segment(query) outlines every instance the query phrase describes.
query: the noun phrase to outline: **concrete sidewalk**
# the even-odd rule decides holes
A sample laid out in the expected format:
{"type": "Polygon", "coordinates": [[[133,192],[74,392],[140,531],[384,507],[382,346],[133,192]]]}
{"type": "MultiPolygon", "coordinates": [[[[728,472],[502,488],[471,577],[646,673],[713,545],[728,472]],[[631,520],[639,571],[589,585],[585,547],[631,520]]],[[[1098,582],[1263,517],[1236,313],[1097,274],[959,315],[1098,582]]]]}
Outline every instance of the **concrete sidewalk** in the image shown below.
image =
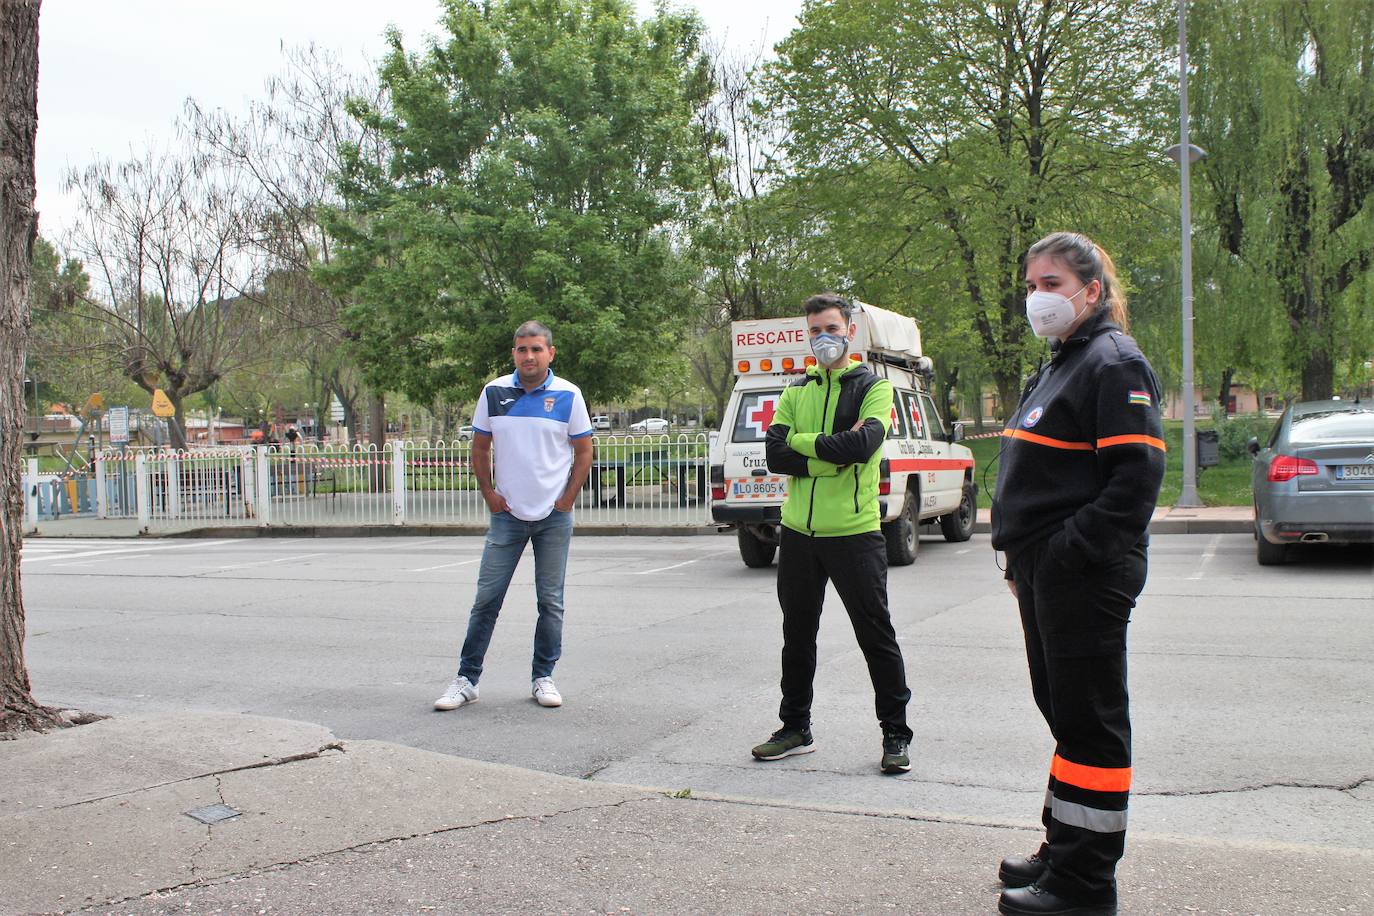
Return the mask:
{"type": "MultiPolygon", "coordinates": [[[[996,864],[1003,854],[1035,848],[1038,824],[974,823],[933,812],[800,808],[758,799],[699,797],[684,787],[634,787],[557,776],[371,741],[343,741],[317,725],[238,715],[186,714],[128,717],[0,743],[0,912],[201,913],[239,908],[256,913],[850,913],[987,914],[997,910],[996,864]],[[227,805],[240,813],[213,826],[194,820],[185,812],[211,805],[227,805]]],[[[1374,913],[1370,850],[1291,845],[1225,843],[1134,833],[1120,872],[1123,914],[1194,913],[1374,913]]],[[[805,767],[805,757],[758,765],[744,756],[740,766],[805,767]]]]}
{"type": "MultiPolygon", "coordinates": [[[[78,538],[185,537],[240,538],[273,537],[461,536],[486,534],[486,527],[470,525],[338,525],[257,527],[252,525],[225,526],[210,522],[187,522],[175,529],[162,529],[140,536],[137,519],[98,519],[88,516],[67,516],[59,519],[41,521],[38,531],[26,533],[28,537],[78,538]]],[[[1185,509],[1165,506],[1156,509],[1150,527],[1151,534],[1195,534],[1248,533],[1253,530],[1253,512],[1250,506],[1205,507],[1185,509]]],[[[606,526],[582,526],[581,533],[598,536],[663,536],[716,534],[716,528],[710,525],[606,526]]],[[[990,510],[980,507],[974,533],[988,533],[990,529],[990,510]]]]}

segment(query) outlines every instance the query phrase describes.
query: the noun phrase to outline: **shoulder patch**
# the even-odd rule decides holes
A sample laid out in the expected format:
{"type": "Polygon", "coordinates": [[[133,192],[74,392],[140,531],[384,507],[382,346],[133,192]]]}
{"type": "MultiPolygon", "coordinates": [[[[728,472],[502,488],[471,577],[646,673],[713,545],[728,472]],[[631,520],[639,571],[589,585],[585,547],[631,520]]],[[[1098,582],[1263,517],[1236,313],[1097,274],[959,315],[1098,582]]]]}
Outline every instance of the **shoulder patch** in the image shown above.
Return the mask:
{"type": "Polygon", "coordinates": [[[1153,402],[1149,392],[1142,390],[1130,390],[1128,394],[1128,404],[1148,407],[1152,406],[1153,402]]]}

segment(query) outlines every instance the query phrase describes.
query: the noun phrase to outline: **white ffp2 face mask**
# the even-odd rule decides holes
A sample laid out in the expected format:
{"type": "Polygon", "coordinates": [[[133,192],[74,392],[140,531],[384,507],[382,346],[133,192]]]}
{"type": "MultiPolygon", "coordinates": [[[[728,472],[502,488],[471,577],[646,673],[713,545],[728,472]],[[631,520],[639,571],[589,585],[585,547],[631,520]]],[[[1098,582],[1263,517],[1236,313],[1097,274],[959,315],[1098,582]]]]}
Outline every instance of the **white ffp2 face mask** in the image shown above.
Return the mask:
{"type": "Polygon", "coordinates": [[[819,334],[812,338],[810,342],[812,351],[819,363],[824,367],[828,367],[837,361],[846,352],[849,339],[830,334],[819,334]]]}
{"type": "Polygon", "coordinates": [[[1026,297],[1026,315],[1033,332],[1037,338],[1062,338],[1073,326],[1078,316],[1070,297],[1054,292],[1037,290],[1026,297]]]}

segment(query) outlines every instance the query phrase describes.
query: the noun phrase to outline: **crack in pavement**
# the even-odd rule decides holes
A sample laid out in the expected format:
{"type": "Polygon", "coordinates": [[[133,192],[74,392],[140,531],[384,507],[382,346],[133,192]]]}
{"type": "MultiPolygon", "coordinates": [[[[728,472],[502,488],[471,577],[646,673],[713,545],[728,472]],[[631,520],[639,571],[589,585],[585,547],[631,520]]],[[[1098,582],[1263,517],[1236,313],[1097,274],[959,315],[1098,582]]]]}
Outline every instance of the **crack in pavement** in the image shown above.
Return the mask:
{"type": "MultiPolygon", "coordinates": [[[[190,853],[189,858],[190,873],[194,876],[198,873],[199,867],[196,861],[198,857],[208,849],[213,839],[213,824],[205,824],[206,835],[204,842],[190,853]]],[[[215,775],[215,789],[221,804],[227,804],[223,794],[222,777],[215,775]]]]}
{"type": "Polygon", "coordinates": [[[1274,788],[1288,788],[1326,790],[1352,795],[1356,791],[1369,784],[1374,783],[1374,776],[1364,776],[1346,785],[1287,781],[1279,781],[1255,785],[1220,789],[1143,791],[1131,793],[1136,796],[1157,797],[1196,797],[1256,792],[1274,788]]]}
{"type": "MultiPolygon", "coordinates": [[[[309,864],[330,856],[361,850],[376,846],[438,836],[485,827],[523,822],[534,822],[583,812],[615,809],[629,804],[658,799],[656,792],[611,803],[586,805],[545,813],[516,816],[509,815],[457,826],[446,826],[428,830],[371,840],[286,861],[256,865],[242,871],[220,876],[212,880],[195,879],[135,894],[87,904],[75,912],[84,912],[197,887],[208,887],[240,880],[247,876],[309,864]]],[[[196,854],[203,850],[203,845],[196,854]]]]}
{"type": "Polygon", "coordinates": [[[256,769],[279,766],[321,758],[326,752],[335,751],[341,753],[346,753],[345,743],[336,741],[323,745],[318,750],[261,761],[220,770],[197,774],[125,791],[54,806],[54,811],[126,796],[163,787],[210,777],[256,769]]]}
{"type": "MultiPolygon", "coordinates": [[[[1374,783],[1374,776],[1362,776],[1347,784],[1334,784],[1288,781],[1283,781],[1225,788],[1186,790],[1132,790],[1132,797],[1175,797],[1179,798],[1242,794],[1276,788],[1327,790],[1351,795],[1361,789],[1374,783]]],[[[922,785],[1040,795],[1044,789],[1024,790],[1020,788],[969,782],[916,778],[898,781],[922,785]]],[[[855,775],[849,771],[813,767],[793,766],[785,770],[789,774],[799,774],[845,777],[855,775]]],[[[748,764],[715,763],[710,765],[712,769],[759,773],[760,767],[748,764]]],[[[701,764],[664,760],[662,764],[692,769],[701,764]]],[[[611,762],[596,768],[582,778],[591,779],[598,773],[620,762],[611,762]]],[[[785,801],[776,803],[788,807],[785,801]]],[[[804,805],[805,810],[813,810],[804,805]]],[[[672,789],[662,790],[671,793],[672,789]]]]}

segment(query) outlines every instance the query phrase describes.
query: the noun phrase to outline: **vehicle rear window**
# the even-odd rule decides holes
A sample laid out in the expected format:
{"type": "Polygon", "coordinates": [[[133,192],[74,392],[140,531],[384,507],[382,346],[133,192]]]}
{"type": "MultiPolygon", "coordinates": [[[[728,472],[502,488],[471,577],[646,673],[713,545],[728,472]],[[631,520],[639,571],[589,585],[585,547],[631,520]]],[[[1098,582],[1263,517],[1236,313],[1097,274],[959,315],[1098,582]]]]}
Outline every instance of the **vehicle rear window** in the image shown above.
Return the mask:
{"type": "Polygon", "coordinates": [[[1294,418],[1288,440],[1294,443],[1310,443],[1334,441],[1374,440],[1374,413],[1365,411],[1341,411],[1294,418]]]}
{"type": "Polygon", "coordinates": [[[781,390],[760,390],[741,394],[737,413],[735,419],[732,441],[740,443],[762,442],[776,410],[781,390]]]}

